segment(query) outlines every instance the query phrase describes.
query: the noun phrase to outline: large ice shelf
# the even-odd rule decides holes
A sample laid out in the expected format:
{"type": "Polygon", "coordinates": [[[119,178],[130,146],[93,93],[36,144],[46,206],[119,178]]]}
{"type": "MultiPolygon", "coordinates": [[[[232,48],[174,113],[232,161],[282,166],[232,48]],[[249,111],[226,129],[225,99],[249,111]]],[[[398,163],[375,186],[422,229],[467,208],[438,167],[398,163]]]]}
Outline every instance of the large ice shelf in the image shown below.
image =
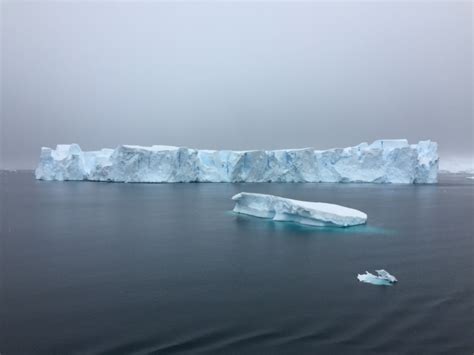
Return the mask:
{"type": "Polygon", "coordinates": [[[371,144],[363,143],[353,147],[324,150],[316,150],[312,148],[276,150],[249,150],[243,151],[221,150],[201,150],[182,147],[156,145],[149,147],[129,145],[121,145],[114,149],[104,149],[97,151],[82,151],[78,144],[57,145],[56,149],[42,147],[40,161],[35,173],[37,179],[46,180],[78,180],[124,182],[171,183],[180,182],[344,182],[397,183],[436,183],[438,170],[437,143],[427,140],[411,145],[404,138],[395,140],[378,140],[371,144]]]}

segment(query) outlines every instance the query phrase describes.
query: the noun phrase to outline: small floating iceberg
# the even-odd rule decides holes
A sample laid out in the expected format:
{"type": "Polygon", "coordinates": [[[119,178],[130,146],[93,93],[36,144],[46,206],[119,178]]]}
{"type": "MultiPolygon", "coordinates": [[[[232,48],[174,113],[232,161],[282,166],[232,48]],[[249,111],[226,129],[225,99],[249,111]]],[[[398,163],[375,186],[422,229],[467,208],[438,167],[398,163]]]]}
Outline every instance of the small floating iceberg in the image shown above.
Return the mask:
{"type": "Polygon", "coordinates": [[[358,274],[357,277],[360,282],[371,283],[369,284],[380,285],[390,286],[399,280],[396,279],[396,278],[385,270],[383,269],[379,269],[381,270],[375,270],[378,275],[378,276],[371,274],[367,270],[365,274],[358,274]]]}
{"type": "Polygon", "coordinates": [[[250,215],[263,218],[268,218],[277,221],[285,221],[294,222],[306,225],[317,226],[331,226],[344,227],[358,225],[366,223],[367,218],[366,214],[358,210],[334,204],[315,202],[301,201],[265,194],[241,192],[231,198],[236,202],[233,212],[250,215]]]}

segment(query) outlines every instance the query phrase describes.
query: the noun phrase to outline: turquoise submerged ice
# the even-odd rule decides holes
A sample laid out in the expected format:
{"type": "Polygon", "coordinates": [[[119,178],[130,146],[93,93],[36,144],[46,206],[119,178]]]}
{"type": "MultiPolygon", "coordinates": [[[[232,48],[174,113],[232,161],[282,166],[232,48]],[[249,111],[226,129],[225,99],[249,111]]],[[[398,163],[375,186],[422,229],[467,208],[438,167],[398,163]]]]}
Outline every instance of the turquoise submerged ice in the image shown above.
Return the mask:
{"type": "Polygon", "coordinates": [[[180,182],[361,182],[384,183],[435,183],[437,179],[438,166],[437,143],[429,141],[421,141],[417,144],[409,145],[406,139],[399,140],[378,140],[371,144],[363,143],[353,147],[324,150],[316,150],[311,148],[278,150],[255,150],[241,151],[219,150],[201,150],[170,146],[154,146],[148,147],[128,145],[122,145],[114,149],[104,149],[97,151],[82,151],[77,144],[59,145],[54,149],[43,147],[35,178],[45,180],[76,180],[165,183],[180,182]]]}
{"type": "Polygon", "coordinates": [[[233,211],[235,212],[278,221],[294,222],[307,225],[318,226],[324,226],[347,227],[366,223],[367,218],[366,214],[358,210],[334,204],[316,202],[302,201],[264,194],[243,192],[231,197],[236,203],[233,211]]]}
{"type": "Polygon", "coordinates": [[[358,278],[359,281],[376,285],[389,286],[398,281],[394,276],[390,274],[385,270],[383,269],[379,269],[381,270],[376,270],[377,275],[371,274],[367,270],[365,274],[358,274],[357,278],[358,278]]]}

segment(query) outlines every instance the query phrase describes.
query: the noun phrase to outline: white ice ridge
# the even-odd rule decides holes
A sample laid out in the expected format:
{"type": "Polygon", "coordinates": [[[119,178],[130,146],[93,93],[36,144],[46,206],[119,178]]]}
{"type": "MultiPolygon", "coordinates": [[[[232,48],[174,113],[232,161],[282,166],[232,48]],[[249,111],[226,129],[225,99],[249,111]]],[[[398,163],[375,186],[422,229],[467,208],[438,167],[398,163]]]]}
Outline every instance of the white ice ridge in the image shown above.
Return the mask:
{"type": "Polygon", "coordinates": [[[439,167],[440,172],[455,173],[466,173],[470,174],[474,173],[474,155],[469,157],[445,157],[447,158],[441,157],[439,167]]]}
{"type": "Polygon", "coordinates": [[[365,274],[358,274],[357,277],[359,281],[376,285],[384,285],[389,286],[398,281],[393,275],[389,274],[386,270],[382,269],[380,270],[376,270],[377,275],[371,274],[367,270],[365,274]]]}
{"type": "Polygon", "coordinates": [[[126,145],[119,146],[115,149],[104,149],[97,151],[82,151],[78,144],[59,145],[54,149],[43,147],[35,178],[45,180],[79,180],[125,182],[171,183],[176,182],[360,182],[383,183],[433,183],[437,182],[438,164],[437,144],[428,140],[409,145],[406,139],[397,140],[378,140],[371,144],[363,143],[353,147],[324,150],[316,150],[311,148],[278,150],[255,150],[241,151],[219,150],[201,150],[170,146],[153,146],[149,147],[126,145]]]}
{"type": "Polygon", "coordinates": [[[347,227],[366,223],[367,218],[366,214],[358,210],[334,204],[315,202],[301,201],[265,194],[241,192],[231,198],[236,202],[233,212],[264,218],[268,218],[277,221],[286,221],[315,226],[328,226],[347,227]]]}

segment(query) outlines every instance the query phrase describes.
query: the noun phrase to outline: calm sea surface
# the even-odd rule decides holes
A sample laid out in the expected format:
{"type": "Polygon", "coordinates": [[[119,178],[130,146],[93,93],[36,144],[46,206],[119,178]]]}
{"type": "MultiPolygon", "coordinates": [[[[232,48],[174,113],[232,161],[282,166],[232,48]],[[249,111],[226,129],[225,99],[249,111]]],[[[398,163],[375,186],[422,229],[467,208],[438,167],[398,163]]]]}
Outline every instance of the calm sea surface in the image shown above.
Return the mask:
{"type": "Polygon", "coordinates": [[[167,354],[194,353],[249,354],[405,354],[474,354],[474,182],[461,175],[441,175],[439,185],[305,184],[134,184],[36,181],[31,172],[10,173],[2,172],[0,176],[1,233],[0,238],[0,354],[137,354],[153,352],[167,354]],[[231,196],[242,191],[267,193],[298,199],[336,203],[362,210],[369,215],[368,225],[344,229],[308,227],[233,214],[231,196]],[[360,283],[355,275],[383,267],[399,279],[399,283],[389,288],[360,283]]]}

